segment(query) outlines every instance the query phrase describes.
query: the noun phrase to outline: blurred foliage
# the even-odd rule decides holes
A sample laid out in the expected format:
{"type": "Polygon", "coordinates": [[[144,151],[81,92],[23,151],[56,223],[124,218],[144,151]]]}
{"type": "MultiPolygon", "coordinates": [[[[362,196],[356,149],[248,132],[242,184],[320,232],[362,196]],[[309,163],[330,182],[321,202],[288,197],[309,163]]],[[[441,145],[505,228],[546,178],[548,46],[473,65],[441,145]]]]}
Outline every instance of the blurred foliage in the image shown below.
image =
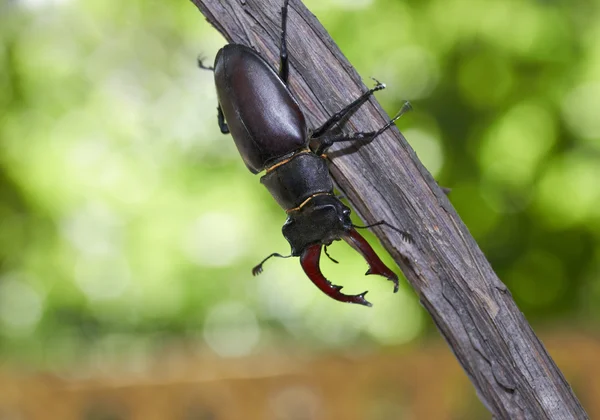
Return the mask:
{"type": "MultiPolygon", "coordinates": [[[[394,296],[387,281],[363,277],[364,262],[342,244],[330,249],[339,266],[324,261],[327,277],[357,293],[369,288],[373,309],[340,304],[325,297],[306,279],[296,260],[270,261],[261,277],[252,278],[250,268],[271,252],[289,249],[279,230],[286,217],[242,163],[231,139],[219,133],[215,116],[216,97],[211,75],[195,67],[198,52],[211,59],[224,42],[190,2],[130,1],[4,0],[0,7],[0,350],[4,358],[42,364],[70,364],[85,352],[103,355],[144,351],[177,337],[203,341],[223,357],[245,355],[279,340],[290,340],[297,346],[340,347],[362,343],[381,345],[409,342],[432,327],[407,284],[394,296]]],[[[306,1],[363,77],[374,75],[389,86],[377,96],[391,114],[408,98],[417,110],[401,119],[399,127],[441,185],[452,188],[450,199],[529,319],[539,322],[569,320],[598,324],[600,317],[600,9],[599,1],[436,0],[420,1],[376,0],[306,1]]]]}

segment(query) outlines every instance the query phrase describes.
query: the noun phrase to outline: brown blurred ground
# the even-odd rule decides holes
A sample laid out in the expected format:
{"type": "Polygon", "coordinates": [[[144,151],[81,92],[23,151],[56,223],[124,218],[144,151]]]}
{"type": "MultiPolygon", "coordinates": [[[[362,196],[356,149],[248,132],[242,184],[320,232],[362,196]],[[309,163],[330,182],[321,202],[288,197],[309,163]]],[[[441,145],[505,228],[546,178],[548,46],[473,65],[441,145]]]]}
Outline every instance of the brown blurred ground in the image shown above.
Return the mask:
{"type": "MultiPolygon", "coordinates": [[[[491,417],[478,401],[471,385],[444,343],[430,342],[418,346],[361,354],[309,355],[287,350],[240,359],[222,359],[180,347],[160,355],[135,372],[132,366],[100,366],[93,374],[87,368],[75,369],[67,375],[16,372],[5,368],[0,376],[0,420],[152,420],[173,419],[190,420],[255,419],[291,420],[312,419],[477,419],[491,417]]],[[[592,418],[600,418],[600,338],[578,333],[564,333],[545,335],[545,343],[592,418]]]]}

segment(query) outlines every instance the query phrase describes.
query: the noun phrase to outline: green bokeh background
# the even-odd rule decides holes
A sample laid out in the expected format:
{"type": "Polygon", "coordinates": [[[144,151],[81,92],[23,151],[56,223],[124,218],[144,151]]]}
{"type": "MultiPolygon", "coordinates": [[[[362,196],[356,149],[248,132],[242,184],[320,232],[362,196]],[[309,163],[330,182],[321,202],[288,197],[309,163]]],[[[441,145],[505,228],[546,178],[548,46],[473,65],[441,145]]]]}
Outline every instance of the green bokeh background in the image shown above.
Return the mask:
{"type": "MultiPolygon", "coordinates": [[[[305,278],[296,260],[269,261],[262,276],[253,278],[249,269],[269,253],[289,249],[279,230],[286,216],[242,163],[230,137],[219,134],[215,116],[216,95],[210,74],[198,70],[194,62],[199,52],[210,60],[225,42],[189,1],[0,0],[0,354],[4,363],[66,368],[90,353],[105,355],[137,354],[178,339],[191,340],[225,357],[243,356],[283,342],[310,349],[395,345],[437,333],[407,284],[394,296],[387,281],[363,277],[365,262],[343,243],[330,249],[340,266],[324,261],[326,276],[352,293],[369,289],[372,309],[336,303],[323,295],[305,278]]],[[[416,110],[397,124],[439,184],[452,188],[450,199],[533,326],[567,324],[595,328],[600,322],[600,9],[599,1],[433,0],[424,1],[370,0],[306,0],[306,5],[314,12],[364,78],[375,76],[389,86],[376,96],[391,115],[408,99],[416,110]]]]}

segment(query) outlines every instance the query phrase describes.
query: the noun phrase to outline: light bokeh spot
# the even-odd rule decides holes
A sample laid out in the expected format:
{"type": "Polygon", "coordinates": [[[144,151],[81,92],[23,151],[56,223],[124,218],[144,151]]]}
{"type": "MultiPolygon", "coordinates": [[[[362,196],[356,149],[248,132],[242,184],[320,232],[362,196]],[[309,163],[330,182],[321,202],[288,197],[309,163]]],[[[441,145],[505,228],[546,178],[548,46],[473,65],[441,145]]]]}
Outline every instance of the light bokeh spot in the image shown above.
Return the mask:
{"type": "Polygon", "coordinates": [[[42,316],[44,307],[44,296],[32,287],[26,282],[20,279],[20,275],[8,274],[0,278],[0,320],[6,332],[10,334],[25,334],[31,332],[39,322],[42,316]]]}
{"type": "Polygon", "coordinates": [[[596,151],[600,152],[600,82],[591,82],[579,85],[572,89],[566,96],[562,108],[562,114],[571,131],[587,143],[595,147],[596,151]]]}
{"type": "Polygon", "coordinates": [[[390,294],[384,299],[377,302],[378,308],[368,315],[368,320],[366,325],[368,333],[378,342],[382,345],[399,345],[409,342],[417,337],[421,332],[424,325],[423,312],[417,301],[412,296],[408,290],[401,287],[397,294],[390,294]]]}
{"type": "Polygon", "coordinates": [[[223,357],[239,357],[249,355],[258,343],[261,335],[261,330],[253,310],[241,302],[229,301],[214,305],[207,314],[204,326],[204,338],[206,342],[214,352],[223,357]]]}
{"type": "Polygon", "coordinates": [[[415,128],[410,128],[402,131],[404,136],[410,143],[419,158],[424,165],[434,177],[439,173],[443,165],[444,157],[440,139],[436,136],[423,129],[415,128]]]}
{"type": "Polygon", "coordinates": [[[556,130],[552,117],[544,107],[534,102],[523,102],[510,109],[491,129],[485,137],[480,147],[480,163],[482,172],[489,178],[494,181],[516,187],[522,187],[527,185],[535,174],[537,169],[556,141],[556,130]]]}
{"type": "Polygon", "coordinates": [[[381,71],[381,75],[377,77],[383,81],[393,79],[394,83],[388,82],[388,90],[398,97],[407,100],[413,100],[428,97],[439,81],[439,66],[433,54],[424,47],[416,45],[410,46],[403,46],[387,53],[381,57],[377,67],[381,71]]]}
{"type": "Polygon", "coordinates": [[[122,295],[129,285],[131,277],[130,267],[128,261],[123,255],[117,254],[103,254],[101,255],[83,256],[78,259],[75,266],[75,279],[76,283],[79,287],[91,301],[98,301],[116,299],[122,295]]]}
{"type": "Polygon", "coordinates": [[[200,216],[189,228],[185,234],[184,246],[184,250],[191,261],[200,265],[217,267],[224,266],[228,266],[244,255],[247,250],[245,246],[247,232],[243,220],[233,214],[210,212],[200,216]]]}
{"type": "Polygon", "coordinates": [[[590,219],[600,217],[600,191],[598,184],[600,177],[600,166],[596,157],[583,150],[575,150],[569,154],[558,157],[548,164],[548,168],[544,173],[537,189],[537,212],[542,215],[547,224],[556,228],[565,228],[577,223],[585,223],[590,219]]]}

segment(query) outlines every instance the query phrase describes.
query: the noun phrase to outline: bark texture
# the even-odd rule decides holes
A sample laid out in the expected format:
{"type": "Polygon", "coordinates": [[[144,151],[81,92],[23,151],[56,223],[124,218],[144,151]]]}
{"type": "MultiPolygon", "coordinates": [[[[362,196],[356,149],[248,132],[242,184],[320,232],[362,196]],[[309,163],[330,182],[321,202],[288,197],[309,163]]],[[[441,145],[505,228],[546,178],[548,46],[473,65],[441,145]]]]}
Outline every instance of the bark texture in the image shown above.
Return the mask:
{"type": "MultiPolygon", "coordinates": [[[[415,241],[409,245],[394,231],[383,227],[374,229],[376,235],[400,267],[473,383],[481,400],[497,419],[588,419],[587,415],[559,370],[516,305],[510,293],[497,276],[444,193],[424,167],[399,131],[394,127],[372,143],[362,146],[335,146],[330,150],[331,171],[337,184],[366,224],[384,220],[409,232],[415,241]]],[[[288,23],[288,47],[290,58],[290,89],[304,110],[310,126],[317,127],[329,116],[367,89],[354,69],[318,21],[299,0],[290,0],[288,23]]],[[[192,0],[215,28],[230,42],[252,46],[276,67],[278,62],[282,0],[192,0]]],[[[385,123],[389,118],[373,98],[351,117],[344,131],[372,131],[385,123]]]]}

